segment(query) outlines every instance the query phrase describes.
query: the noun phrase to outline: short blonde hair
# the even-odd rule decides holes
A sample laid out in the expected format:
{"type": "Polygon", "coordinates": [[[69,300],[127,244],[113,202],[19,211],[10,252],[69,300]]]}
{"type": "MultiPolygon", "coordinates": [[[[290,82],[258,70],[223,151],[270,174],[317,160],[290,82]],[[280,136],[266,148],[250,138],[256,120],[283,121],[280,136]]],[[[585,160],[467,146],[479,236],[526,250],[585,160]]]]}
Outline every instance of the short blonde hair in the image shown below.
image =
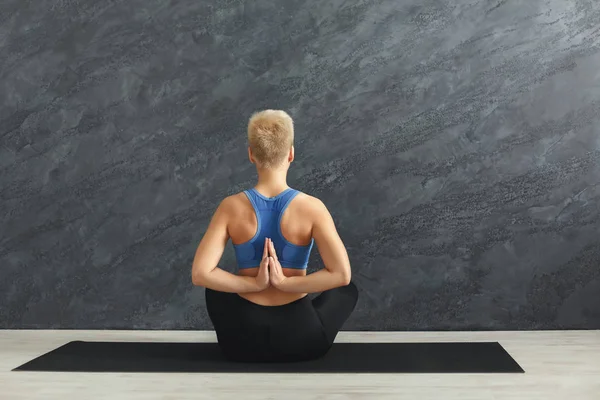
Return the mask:
{"type": "Polygon", "coordinates": [[[248,142],[253,155],[259,165],[264,168],[268,168],[277,167],[281,165],[293,145],[294,137],[294,131],[293,120],[286,112],[279,110],[264,110],[253,114],[249,121],[248,128],[248,142]]]}

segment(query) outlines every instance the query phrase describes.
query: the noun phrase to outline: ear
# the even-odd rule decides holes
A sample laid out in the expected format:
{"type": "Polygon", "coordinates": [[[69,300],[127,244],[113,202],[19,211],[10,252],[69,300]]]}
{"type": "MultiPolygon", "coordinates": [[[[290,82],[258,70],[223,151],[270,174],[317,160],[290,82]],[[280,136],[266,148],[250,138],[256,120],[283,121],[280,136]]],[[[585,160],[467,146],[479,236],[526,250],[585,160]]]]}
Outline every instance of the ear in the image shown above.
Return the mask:
{"type": "Polygon", "coordinates": [[[294,161],[295,155],[295,150],[293,145],[290,149],[290,151],[288,157],[288,162],[290,163],[294,161]]]}
{"type": "Polygon", "coordinates": [[[248,147],[248,155],[249,159],[252,164],[255,164],[255,161],[253,159],[252,152],[250,147],[248,147]]]}

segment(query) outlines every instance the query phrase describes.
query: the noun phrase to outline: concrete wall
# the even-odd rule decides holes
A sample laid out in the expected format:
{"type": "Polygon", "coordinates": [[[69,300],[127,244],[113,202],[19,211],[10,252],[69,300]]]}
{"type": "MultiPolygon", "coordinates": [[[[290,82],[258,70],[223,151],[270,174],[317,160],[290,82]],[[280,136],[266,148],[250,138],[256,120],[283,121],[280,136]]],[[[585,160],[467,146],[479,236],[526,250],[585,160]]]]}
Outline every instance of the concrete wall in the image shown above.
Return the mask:
{"type": "MultiPolygon", "coordinates": [[[[194,251],[218,202],[225,196],[254,185],[255,172],[246,157],[245,126],[251,112],[264,108],[284,108],[295,118],[297,159],[290,173],[289,185],[321,198],[333,214],[349,252],[361,299],[345,329],[360,330],[600,328],[600,3],[594,0],[546,0],[212,1],[180,0],[79,1],[9,0],[0,4],[0,328],[81,328],[210,329],[202,289],[191,286],[190,269],[194,251]]],[[[229,246],[221,264],[231,271],[234,258],[229,246]]],[[[323,266],[316,252],[311,259],[311,270],[323,266]]]]}

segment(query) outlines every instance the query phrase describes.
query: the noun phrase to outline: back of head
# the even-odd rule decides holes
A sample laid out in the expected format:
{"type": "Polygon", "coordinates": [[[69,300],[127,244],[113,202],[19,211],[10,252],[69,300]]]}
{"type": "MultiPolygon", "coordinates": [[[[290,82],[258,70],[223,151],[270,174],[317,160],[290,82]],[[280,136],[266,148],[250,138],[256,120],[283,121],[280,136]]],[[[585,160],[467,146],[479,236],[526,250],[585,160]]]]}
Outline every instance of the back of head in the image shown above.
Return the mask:
{"type": "Polygon", "coordinates": [[[263,168],[275,168],[282,165],[293,145],[294,135],[293,119],[285,112],[280,110],[265,110],[254,114],[250,119],[248,126],[248,136],[249,146],[258,165],[263,168]]]}

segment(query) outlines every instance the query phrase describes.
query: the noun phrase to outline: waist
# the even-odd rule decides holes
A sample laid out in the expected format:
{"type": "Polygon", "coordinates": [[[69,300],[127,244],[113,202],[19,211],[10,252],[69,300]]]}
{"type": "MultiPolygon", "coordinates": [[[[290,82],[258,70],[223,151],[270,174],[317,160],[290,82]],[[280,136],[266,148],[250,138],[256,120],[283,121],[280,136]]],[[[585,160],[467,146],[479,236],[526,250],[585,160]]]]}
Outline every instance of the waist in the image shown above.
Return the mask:
{"type": "MultiPolygon", "coordinates": [[[[264,306],[279,306],[291,303],[307,296],[307,293],[296,293],[284,292],[272,286],[260,292],[240,293],[237,295],[253,303],[264,306]]],[[[282,268],[282,270],[285,276],[306,276],[306,270],[282,268]]],[[[250,276],[255,277],[258,273],[258,267],[250,268],[240,269],[237,274],[243,276],[250,276]]]]}

